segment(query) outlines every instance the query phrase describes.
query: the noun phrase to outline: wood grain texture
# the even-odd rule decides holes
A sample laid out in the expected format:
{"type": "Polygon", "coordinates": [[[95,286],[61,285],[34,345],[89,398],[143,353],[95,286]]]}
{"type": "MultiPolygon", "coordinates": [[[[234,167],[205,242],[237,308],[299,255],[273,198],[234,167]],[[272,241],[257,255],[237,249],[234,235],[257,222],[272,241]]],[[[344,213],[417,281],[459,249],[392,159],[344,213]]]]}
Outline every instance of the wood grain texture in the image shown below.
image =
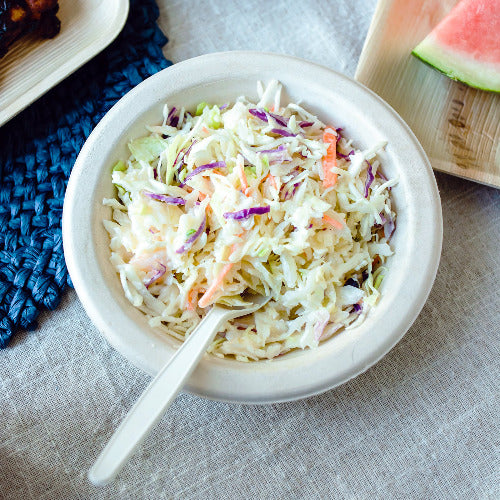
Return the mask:
{"type": "Polygon", "coordinates": [[[458,0],[379,0],[365,43],[355,76],[359,81],[374,91],[395,108],[412,129],[424,147],[434,169],[500,188],[500,94],[473,89],[461,83],[453,81],[411,55],[411,51],[456,4],[458,0]]]}
{"type": "Polygon", "coordinates": [[[128,0],[66,0],[61,2],[58,16],[61,21],[61,31],[55,38],[46,40],[32,34],[22,38],[13,44],[6,55],[0,61],[0,126],[6,122],[98,53],[111,42],[120,31],[126,18],[128,10],[128,0]]]}

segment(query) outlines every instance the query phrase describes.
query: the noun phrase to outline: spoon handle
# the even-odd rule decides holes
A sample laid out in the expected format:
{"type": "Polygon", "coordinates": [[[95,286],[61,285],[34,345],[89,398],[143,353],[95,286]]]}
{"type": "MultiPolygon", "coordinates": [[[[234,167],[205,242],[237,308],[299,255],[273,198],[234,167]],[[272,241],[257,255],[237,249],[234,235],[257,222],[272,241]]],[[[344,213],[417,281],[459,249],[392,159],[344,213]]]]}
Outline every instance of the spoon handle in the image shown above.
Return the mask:
{"type": "Polygon", "coordinates": [[[214,306],[175,354],[152,381],[116,430],[108,443],[89,471],[88,476],[91,482],[96,485],[103,485],[112,481],[135,450],[142,442],[166,411],[171,404],[215,336],[227,315],[226,311],[214,306]]]}

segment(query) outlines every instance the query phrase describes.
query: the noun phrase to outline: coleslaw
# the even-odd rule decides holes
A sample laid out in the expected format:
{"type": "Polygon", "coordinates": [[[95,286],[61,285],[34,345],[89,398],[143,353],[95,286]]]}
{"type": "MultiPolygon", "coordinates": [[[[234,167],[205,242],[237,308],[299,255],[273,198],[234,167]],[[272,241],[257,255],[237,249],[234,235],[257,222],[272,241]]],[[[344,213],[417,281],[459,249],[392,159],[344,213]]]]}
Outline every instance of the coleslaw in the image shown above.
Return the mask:
{"type": "Polygon", "coordinates": [[[194,329],[212,304],[243,305],[245,290],[272,296],[269,304],[251,316],[228,321],[208,350],[218,357],[232,356],[241,361],[271,359],[294,349],[314,348],[340,330],[359,324],[378,300],[387,258],[393,253],[390,243],[397,219],[391,204],[390,189],[398,180],[385,178],[376,155],[386,146],[383,142],[361,152],[339,129],[326,125],[297,103],[282,104],[280,82],[272,81],[265,87],[259,82],[257,104],[242,97],[220,106],[201,102],[193,112],[165,105],[162,124],[146,127],[149,134],[129,142],[130,158],[114,165],[111,177],[118,196],[103,202],[112,209],[112,218],[103,222],[110,236],[111,260],[129,301],[146,314],[151,325],[182,341],[194,329]]]}

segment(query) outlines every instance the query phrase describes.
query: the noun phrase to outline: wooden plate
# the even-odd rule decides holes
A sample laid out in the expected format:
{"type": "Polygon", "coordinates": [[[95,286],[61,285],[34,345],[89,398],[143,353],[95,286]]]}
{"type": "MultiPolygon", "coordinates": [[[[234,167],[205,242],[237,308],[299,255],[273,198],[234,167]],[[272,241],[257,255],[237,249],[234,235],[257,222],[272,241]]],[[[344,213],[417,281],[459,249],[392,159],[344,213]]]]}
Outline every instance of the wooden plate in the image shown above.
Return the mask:
{"type": "Polygon", "coordinates": [[[411,55],[411,51],[454,6],[458,0],[379,0],[360,59],[355,77],[387,101],[411,127],[427,153],[434,169],[500,188],[500,94],[474,89],[450,79],[411,55]]]}
{"type": "Polygon", "coordinates": [[[32,35],[24,37],[15,43],[4,57],[0,59],[0,126],[10,119],[105,48],[120,32],[126,20],[129,7],[129,0],[61,0],[58,16],[61,21],[61,31],[54,39],[43,40],[32,35]]]}

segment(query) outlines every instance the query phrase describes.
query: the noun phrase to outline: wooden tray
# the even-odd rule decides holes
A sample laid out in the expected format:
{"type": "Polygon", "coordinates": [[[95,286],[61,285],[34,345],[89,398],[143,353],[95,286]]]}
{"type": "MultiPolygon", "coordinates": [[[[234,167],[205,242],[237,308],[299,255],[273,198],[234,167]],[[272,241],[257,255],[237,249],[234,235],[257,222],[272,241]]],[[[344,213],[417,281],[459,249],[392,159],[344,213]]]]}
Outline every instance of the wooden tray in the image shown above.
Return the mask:
{"type": "Polygon", "coordinates": [[[14,44],[0,61],[0,126],[18,113],[105,48],[120,32],[126,20],[129,7],[129,0],[64,0],[59,2],[60,6],[58,16],[61,21],[61,31],[54,39],[44,40],[31,35],[22,38],[14,44]]]}
{"type": "Polygon", "coordinates": [[[478,90],[453,81],[411,55],[411,51],[454,6],[458,0],[379,0],[358,65],[355,77],[389,103],[411,127],[426,151],[434,169],[500,188],[500,94],[478,90]]]}

